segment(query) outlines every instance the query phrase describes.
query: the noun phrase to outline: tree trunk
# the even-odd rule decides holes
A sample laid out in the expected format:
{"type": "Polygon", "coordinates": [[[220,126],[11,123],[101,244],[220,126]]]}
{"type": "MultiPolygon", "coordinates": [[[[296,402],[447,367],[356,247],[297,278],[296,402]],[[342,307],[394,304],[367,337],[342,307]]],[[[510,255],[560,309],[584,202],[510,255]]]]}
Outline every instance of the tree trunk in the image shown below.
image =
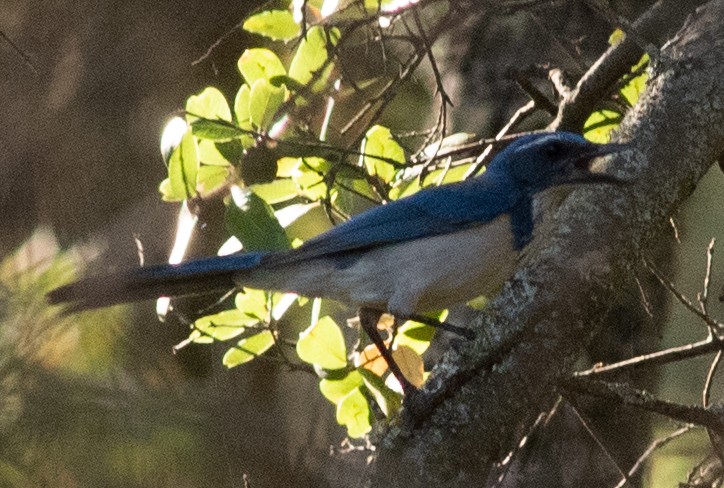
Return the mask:
{"type": "Polygon", "coordinates": [[[714,0],[703,6],[661,51],[644,94],[622,124],[617,140],[632,142],[632,150],[609,160],[612,172],[633,182],[630,186],[578,189],[570,194],[529,249],[518,272],[475,323],[481,335],[473,342],[462,344],[442,358],[421,394],[407,400],[402,421],[390,430],[380,444],[371,486],[483,486],[495,473],[494,466],[521,440],[540,413],[549,409],[557,399],[556,382],[570,373],[577,357],[603,322],[623,284],[634,279],[631,270],[637,267],[677,206],[694,190],[696,183],[724,149],[724,0],[714,0]]]}

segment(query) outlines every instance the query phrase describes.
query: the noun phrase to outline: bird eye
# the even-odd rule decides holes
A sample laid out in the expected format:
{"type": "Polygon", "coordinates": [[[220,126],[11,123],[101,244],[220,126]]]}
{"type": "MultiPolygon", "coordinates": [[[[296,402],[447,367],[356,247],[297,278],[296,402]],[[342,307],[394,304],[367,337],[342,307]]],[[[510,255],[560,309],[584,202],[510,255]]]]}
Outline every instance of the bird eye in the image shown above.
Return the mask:
{"type": "Polygon", "coordinates": [[[553,141],[545,146],[545,152],[549,159],[554,160],[560,157],[563,151],[563,147],[559,141],[553,141]]]}

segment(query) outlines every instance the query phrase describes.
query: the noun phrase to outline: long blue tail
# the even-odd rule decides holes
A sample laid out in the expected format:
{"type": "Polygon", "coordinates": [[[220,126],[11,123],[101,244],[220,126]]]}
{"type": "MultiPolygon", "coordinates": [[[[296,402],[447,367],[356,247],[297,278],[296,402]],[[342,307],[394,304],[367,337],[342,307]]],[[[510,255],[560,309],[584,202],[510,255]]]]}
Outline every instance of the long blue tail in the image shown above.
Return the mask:
{"type": "Polygon", "coordinates": [[[259,265],[264,254],[254,252],[235,255],[198,259],[175,265],[162,265],[143,267],[132,270],[88,277],[48,292],[47,299],[52,304],[69,303],[69,311],[77,311],[108,306],[116,304],[157,298],[161,296],[180,296],[203,293],[228,291],[237,286],[234,277],[246,270],[253,269],[259,265]]]}

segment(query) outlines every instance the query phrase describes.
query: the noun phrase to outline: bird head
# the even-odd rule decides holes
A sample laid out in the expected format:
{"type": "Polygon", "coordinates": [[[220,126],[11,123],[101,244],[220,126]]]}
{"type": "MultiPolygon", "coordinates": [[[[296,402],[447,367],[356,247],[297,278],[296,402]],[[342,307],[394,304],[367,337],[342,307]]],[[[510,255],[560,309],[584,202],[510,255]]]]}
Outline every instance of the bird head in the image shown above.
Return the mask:
{"type": "Polygon", "coordinates": [[[621,184],[626,182],[611,175],[591,171],[591,164],[595,158],[625,150],[629,147],[624,144],[595,144],[576,134],[564,132],[533,134],[517,139],[496,156],[490,166],[499,165],[499,170],[505,165],[505,171],[518,183],[532,193],[554,186],[568,184],[621,184]]]}

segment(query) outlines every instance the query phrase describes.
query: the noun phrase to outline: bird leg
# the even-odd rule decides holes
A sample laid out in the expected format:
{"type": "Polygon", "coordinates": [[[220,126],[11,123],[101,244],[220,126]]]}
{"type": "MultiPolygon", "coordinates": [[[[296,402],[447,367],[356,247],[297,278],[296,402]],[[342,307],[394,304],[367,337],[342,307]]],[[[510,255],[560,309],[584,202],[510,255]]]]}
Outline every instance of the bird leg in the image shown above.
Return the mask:
{"type": "Polygon", "coordinates": [[[407,396],[417,391],[416,387],[410,383],[404,375],[392,356],[377,328],[378,321],[383,312],[369,308],[360,308],[358,312],[360,323],[362,327],[370,339],[375,345],[386,362],[391,372],[399,382],[405,395],[407,396]]]}

